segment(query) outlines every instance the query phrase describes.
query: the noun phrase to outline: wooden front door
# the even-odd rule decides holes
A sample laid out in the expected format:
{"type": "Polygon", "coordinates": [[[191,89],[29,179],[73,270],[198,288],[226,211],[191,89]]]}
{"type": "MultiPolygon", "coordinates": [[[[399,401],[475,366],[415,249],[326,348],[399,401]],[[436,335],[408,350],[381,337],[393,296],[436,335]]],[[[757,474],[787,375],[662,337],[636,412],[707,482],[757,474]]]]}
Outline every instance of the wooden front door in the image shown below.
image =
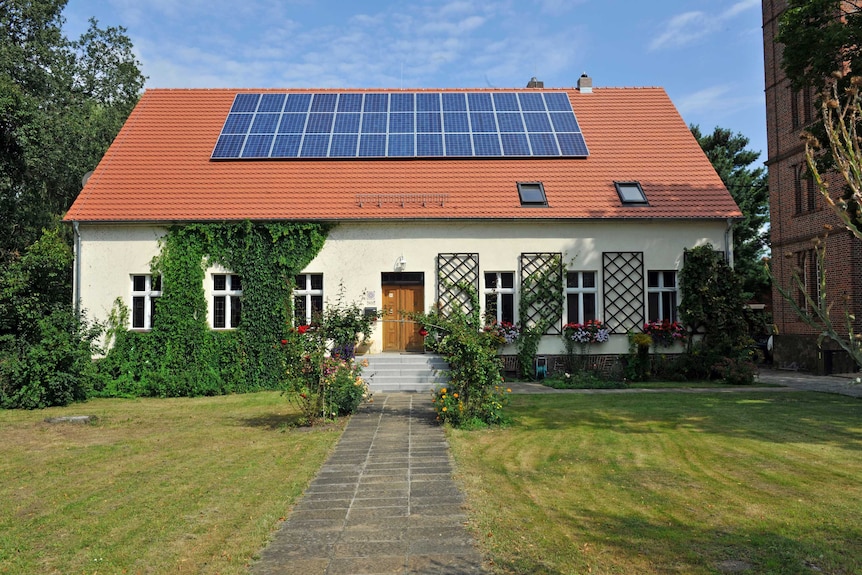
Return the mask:
{"type": "Polygon", "coordinates": [[[383,298],[383,310],[385,314],[383,321],[383,352],[412,351],[422,351],[424,347],[424,338],[418,333],[421,326],[404,317],[405,312],[423,312],[424,302],[424,285],[387,285],[383,284],[382,288],[383,298]]]}

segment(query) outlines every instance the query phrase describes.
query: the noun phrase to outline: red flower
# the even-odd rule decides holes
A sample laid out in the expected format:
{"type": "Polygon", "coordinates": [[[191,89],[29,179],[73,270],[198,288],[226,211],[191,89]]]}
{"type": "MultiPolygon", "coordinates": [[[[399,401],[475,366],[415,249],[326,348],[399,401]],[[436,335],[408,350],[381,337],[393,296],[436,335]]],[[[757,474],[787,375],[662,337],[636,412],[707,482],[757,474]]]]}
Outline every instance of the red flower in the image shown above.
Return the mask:
{"type": "Polygon", "coordinates": [[[307,324],[303,325],[300,325],[297,329],[298,333],[303,334],[305,334],[308,330],[310,326],[307,324]]]}
{"type": "Polygon", "coordinates": [[[424,328],[421,328],[418,333],[419,333],[420,336],[425,337],[428,335],[428,331],[424,328]]]}
{"type": "Polygon", "coordinates": [[[287,339],[282,339],[281,342],[282,345],[286,345],[288,343],[287,339]]]}

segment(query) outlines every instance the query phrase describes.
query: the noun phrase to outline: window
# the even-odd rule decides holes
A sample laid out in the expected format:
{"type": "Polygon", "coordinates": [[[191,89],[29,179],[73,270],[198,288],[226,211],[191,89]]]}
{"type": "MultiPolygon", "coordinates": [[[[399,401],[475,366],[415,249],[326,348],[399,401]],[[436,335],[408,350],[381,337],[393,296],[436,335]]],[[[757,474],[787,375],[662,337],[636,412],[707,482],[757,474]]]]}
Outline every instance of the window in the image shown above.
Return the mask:
{"type": "Polygon", "coordinates": [[[806,125],[811,123],[813,118],[814,107],[812,101],[812,87],[806,87],[803,92],[803,120],[806,125]]]}
{"type": "Polygon", "coordinates": [[[614,182],[615,187],[622,203],[626,205],[648,205],[648,202],[644,192],[639,182],[614,182]]]}
{"type": "Polygon", "coordinates": [[[517,184],[521,206],[530,207],[546,207],[548,204],[542,182],[522,183],[517,184]]]}
{"type": "Polygon", "coordinates": [[[793,165],[792,169],[794,173],[794,186],[795,208],[795,214],[798,215],[803,213],[803,208],[804,204],[803,199],[803,194],[802,179],[803,167],[799,165],[793,165]]]}
{"type": "Polygon", "coordinates": [[[806,177],[807,189],[807,208],[809,212],[816,211],[816,203],[817,191],[816,182],[813,176],[810,174],[806,177]]]}
{"type": "Polygon", "coordinates": [[[648,322],[666,320],[673,322],[677,320],[677,300],[676,271],[648,271],[648,278],[647,294],[648,302],[648,322]]]}
{"type": "Polygon", "coordinates": [[[515,323],[514,310],[514,272],[485,272],[484,276],[485,282],[485,314],[487,321],[491,321],[515,323]]]}
{"type": "Polygon", "coordinates": [[[799,92],[791,87],[790,92],[790,102],[792,129],[797,129],[800,124],[799,111],[799,107],[798,103],[799,99],[799,92]]]}
{"type": "Polygon", "coordinates": [[[131,276],[132,280],[132,299],[131,320],[133,329],[151,329],[153,326],[153,321],[155,314],[155,301],[161,294],[161,276],[153,276],[148,274],[131,276]]]}
{"type": "Polygon", "coordinates": [[[242,291],[241,276],[232,274],[213,274],[213,328],[220,329],[238,328],[240,322],[242,302],[241,301],[242,291]]]}
{"type": "Polygon", "coordinates": [[[596,319],[597,295],[596,272],[592,271],[566,272],[566,289],[567,323],[584,323],[596,319]]]}
{"type": "Polygon", "coordinates": [[[807,312],[811,311],[806,295],[816,302],[818,302],[820,292],[818,262],[814,248],[796,252],[797,266],[796,272],[804,290],[798,289],[797,300],[798,306],[803,310],[807,312]]]}
{"type": "Polygon", "coordinates": [[[323,274],[300,274],[295,276],[294,303],[294,310],[295,326],[311,324],[313,319],[322,312],[323,304],[323,274]]]}

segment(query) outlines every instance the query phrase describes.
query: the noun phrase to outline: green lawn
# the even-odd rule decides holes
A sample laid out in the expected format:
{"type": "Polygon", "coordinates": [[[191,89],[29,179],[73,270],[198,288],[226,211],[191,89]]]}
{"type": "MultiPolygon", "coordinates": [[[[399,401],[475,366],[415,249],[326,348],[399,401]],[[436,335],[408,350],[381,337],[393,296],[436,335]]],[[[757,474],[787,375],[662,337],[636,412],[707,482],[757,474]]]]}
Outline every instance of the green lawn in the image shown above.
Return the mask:
{"type": "Polygon", "coordinates": [[[815,393],[747,393],[729,394],[526,395],[513,397],[511,427],[477,432],[450,431],[449,436],[462,483],[467,491],[472,526],[499,573],[548,574],[706,574],[710,573],[839,574],[862,573],[862,402],[856,399],[815,393]]]}
{"type": "Polygon", "coordinates": [[[318,469],[339,436],[341,427],[306,430],[289,428],[299,413],[277,392],[192,399],[95,400],[69,407],[34,411],[0,411],[0,573],[30,574],[117,574],[126,573],[247,574],[247,565],[265,544],[275,528],[318,469]],[[96,424],[45,424],[44,418],[71,414],[96,415],[96,424]]]}

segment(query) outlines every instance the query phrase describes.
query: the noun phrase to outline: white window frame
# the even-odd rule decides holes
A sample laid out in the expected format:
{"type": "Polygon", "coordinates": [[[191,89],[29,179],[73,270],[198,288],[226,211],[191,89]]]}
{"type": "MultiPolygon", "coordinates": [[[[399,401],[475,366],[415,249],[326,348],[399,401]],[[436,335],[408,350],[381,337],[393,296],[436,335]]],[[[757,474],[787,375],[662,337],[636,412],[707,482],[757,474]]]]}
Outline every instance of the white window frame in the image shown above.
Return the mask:
{"type": "Polygon", "coordinates": [[[212,328],[216,330],[230,330],[238,328],[241,318],[241,299],[243,292],[241,285],[242,280],[239,275],[227,272],[211,274],[212,290],[212,328]],[[224,298],[224,325],[216,326],[216,303],[219,298],[224,298]],[[225,278],[225,289],[220,290],[215,287],[216,278],[221,276],[225,278]],[[238,312],[240,316],[234,323],[234,306],[239,306],[238,312]],[[234,284],[234,277],[240,283],[240,287],[236,288],[234,284]]]}
{"type": "Polygon", "coordinates": [[[674,322],[678,320],[679,293],[678,286],[678,270],[649,270],[646,277],[647,283],[647,317],[648,321],[666,321],[674,322]],[[658,304],[657,315],[655,319],[651,319],[649,296],[651,294],[657,294],[657,302],[658,304]],[[669,313],[665,308],[664,295],[673,293],[673,306],[669,313]],[[674,281],[674,286],[665,286],[665,273],[673,273],[674,281]],[[653,273],[658,274],[658,286],[649,286],[650,280],[649,276],[653,273]]]}
{"type": "Polygon", "coordinates": [[[593,317],[588,319],[599,319],[598,276],[597,271],[591,270],[583,271],[567,271],[566,276],[565,299],[567,323],[577,323],[581,324],[586,323],[587,319],[585,316],[584,299],[584,294],[592,294],[595,296],[593,313],[593,317]],[[577,295],[578,308],[576,312],[576,318],[572,322],[572,310],[569,309],[569,295],[577,295]],[[593,278],[593,287],[584,287],[584,274],[592,274],[593,278]],[[578,281],[577,287],[570,287],[568,279],[570,274],[576,274],[578,281]]]}
{"type": "Polygon", "coordinates": [[[161,286],[161,276],[156,276],[154,285],[153,274],[133,274],[130,276],[131,288],[131,305],[129,319],[131,329],[147,331],[151,330],[153,326],[153,318],[155,299],[162,295],[161,286]],[[136,325],[136,300],[140,300],[143,305],[143,315],[141,325],[136,325]],[[144,290],[135,290],[136,278],[144,278],[144,290]]]}
{"type": "MultiPolygon", "coordinates": [[[[319,297],[321,303],[319,312],[323,312],[324,279],[322,273],[303,273],[295,275],[296,286],[293,292],[294,300],[298,297],[304,298],[304,302],[305,316],[299,325],[307,325],[312,323],[314,311],[313,297],[319,297]],[[312,287],[312,277],[320,277],[320,288],[316,289],[312,287]]],[[[301,318],[296,318],[296,310],[294,310],[294,321],[301,318]]]]}
{"type": "Polygon", "coordinates": [[[484,284],[483,289],[483,305],[485,305],[485,317],[490,320],[492,319],[500,323],[504,322],[503,315],[503,296],[508,295],[512,295],[512,315],[511,322],[516,324],[517,318],[517,311],[515,294],[516,292],[516,281],[517,277],[514,271],[497,272],[493,271],[487,271],[483,273],[483,280],[484,284]],[[491,295],[496,296],[496,313],[494,318],[490,318],[487,306],[487,296],[491,295]],[[512,276],[512,288],[502,287],[502,278],[504,274],[512,276]],[[487,280],[487,276],[491,274],[495,275],[495,286],[489,286],[487,280]]]}

